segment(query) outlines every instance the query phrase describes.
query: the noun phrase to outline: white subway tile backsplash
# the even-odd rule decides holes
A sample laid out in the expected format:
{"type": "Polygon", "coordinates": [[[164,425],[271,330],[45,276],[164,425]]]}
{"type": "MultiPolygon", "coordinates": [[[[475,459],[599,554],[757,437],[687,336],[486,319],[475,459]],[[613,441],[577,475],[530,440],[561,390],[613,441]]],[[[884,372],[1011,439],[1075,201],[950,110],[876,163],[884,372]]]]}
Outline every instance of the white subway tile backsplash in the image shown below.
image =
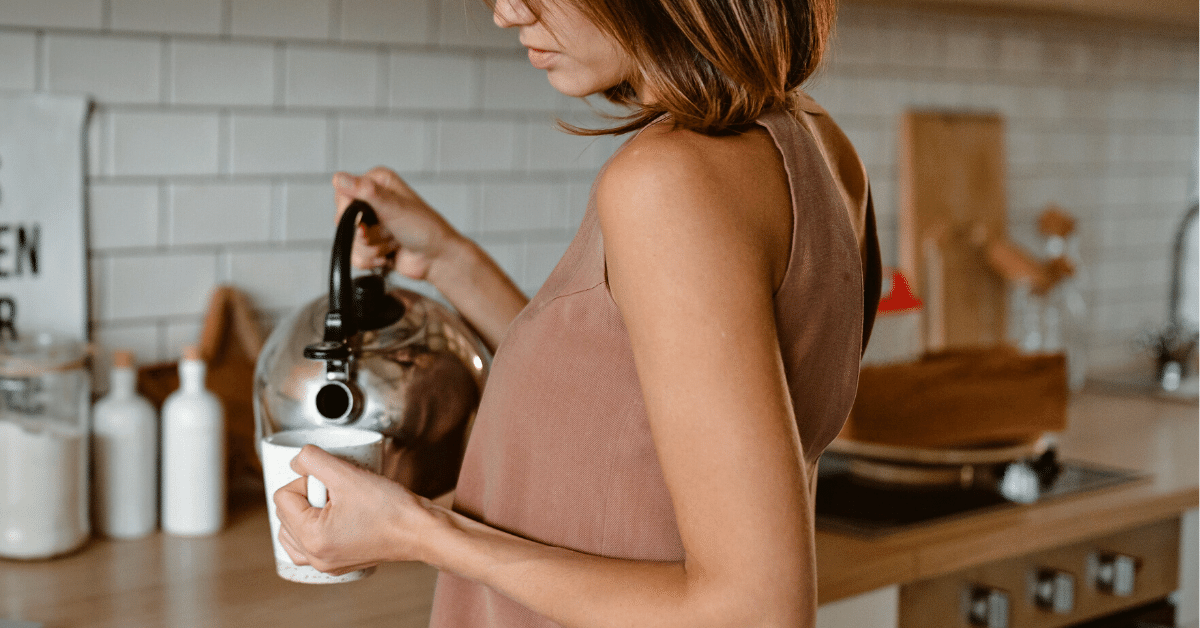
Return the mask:
{"type": "Polygon", "coordinates": [[[523,269],[520,284],[530,286],[540,286],[548,277],[562,257],[570,242],[569,238],[553,242],[530,242],[526,247],[523,269]]]}
{"type": "Polygon", "coordinates": [[[379,53],[371,51],[346,50],[324,47],[293,47],[288,49],[286,56],[287,63],[286,76],[285,101],[288,106],[345,107],[376,107],[380,88],[379,81],[379,53]]]}
{"type": "Polygon", "coordinates": [[[454,0],[431,0],[437,4],[439,26],[437,44],[478,48],[497,48],[520,49],[518,35],[515,29],[501,29],[494,24],[492,14],[487,3],[482,2],[454,0]]]}
{"type": "Polygon", "coordinates": [[[23,1],[7,0],[0,4],[0,25],[55,28],[100,29],[103,25],[103,11],[105,0],[29,0],[23,1]]]}
{"type": "Polygon", "coordinates": [[[93,251],[89,251],[88,258],[89,262],[88,271],[88,315],[91,322],[100,321],[107,318],[108,287],[110,273],[110,260],[105,256],[93,251]]]}
{"type": "Polygon", "coordinates": [[[108,0],[111,6],[111,26],[113,30],[124,31],[147,31],[165,33],[179,33],[217,35],[221,33],[221,10],[222,0],[108,0]]]}
{"type": "Polygon", "coordinates": [[[35,66],[36,50],[36,37],[33,33],[6,32],[0,31],[0,57],[3,61],[0,65],[0,89],[25,90],[33,90],[36,86],[36,70],[35,66]]]}
{"type": "Polygon", "coordinates": [[[462,54],[407,52],[393,52],[390,57],[389,106],[397,108],[466,110],[477,106],[476,70],[477,62],[473,56],[462,54]]]}
{"type": "Polygon", "coordinates": [[[115,112],[111,114],[111,165],[108,172],[115,175],[171,175],[216,174],[218,169],[218,118],[214,114],[153,113],[115,112]]]}
{"type": "Polygon", "coordinates": [[[1189,91],[1166,90],[1161,99],[1155,99],[1157,117],[1149,117],[1144,119],[1158,119],[1188,123],[1194,128],[1197,121],[1197,94],[1194,82],[1189,91]]]}
{"type": "Polygon", "coordinates": [[[431,42],[430,21],[431,12],[429,2],[438,0],[406,0],[399,2],[392,0],[341,0],[341,38],[348,41],[359,41],[395,44],[421,44],[431,42]]]}
{"type": "Polygon", "coordinates": [[[270,234],[271,187],[267,184],[205,184],[201,185],[176,185],[171,187],[169,195],[170,223],[170,245],[224,244],[268,241],[270,234]]]}
{"type": "MultiPolygon", "coordinates": [[[[483,249],[501,268],[516,283],[520,284],[524,261],[525,246],[519,243],[505,242],[496,242],[480,239],[478,242],[483,249]]],[[[533,292],[521,285],[523,291],[531,297],[533,292]]]]}
{"type": "Polygon", "coordinates": [[[115,256],[111,259],[105,288],[106,300],[101,316],[107,320],[172,316],[196,314],[203,312],[217,277],[215,254],[190,254],[165,253],[150,255],[115,256]]]}
{"type": "Polygon", "coordinates": [[[1001,38],[999,45],[999,66],[1001,71],[1012,74],[1035,74],[1041,72],[1042,41],[1038,35],[1025,35],[1014,33],[1001,38]]]}
{"type": "Polygon", "coordinates": [[[429,125],[426,121],[419,119],[387,118],[379,117],[367,118],[349,117],[339,121],[337,169],[355,172],[364,172],[376,166],[384,166],[401,173],[425,170],[428,165],[427,153],[429,125]]]}
{"type": "Polygon", "coordinates": [[[161,43],[157,39],[92,36],[49,35],[46,39],[47,88],[51,91],[89,93],[98,100],[109,103],[154,103],[160,100],[161,43]]]}
{"type": "Polygon", "coordinates": [[[331,243],[334,235],[336,208],[333,189],[330,183],[289,183],[285,184],[284,201],[284,236],[287,241],[327,241],[331,243]]]}
{"type": "Polygon", "coordinates": [[[598,171],[630,136],[629,135],[617,136],[608,135],[594,138],[594,142],[588,149],[592,156],[593,161],[593,165],[598,171]]]}
{"type": "Polygon", "coordinates": [[[483,105],[486,110],[515,110],[526,111],[533,110],[552,111],[558,107],[560,94],[549,84],[546,72],[533,67],[527,59],[517,58],[488,57],[484,62],[483,105]]]}
{"type": "MultiPolygon", "coordinates": [[[[623,138],[578,138],[554,130],[553,117],[592,127],[604,124],[581,102],[558,94],[521,54],[516,31],[496,28],[486,2],[454,0],[14,0],[0,3],[0,89],[91,92],[98,102],[88,129],[94,327],[102,343],[119,343],[144,331],[155,350],[173,354],[193,338],[214,283],[233,279],[253,288],[262,309],[277,315],[324,292],[334,208],[328,177],[335,168],[361,171],[380,163],[399,170],[455,227],[482,240],[523,289],[533,292],[557,259],[585,209],[592,176],[623,138]]],[[[1114,34],[1085,26],[1067,31],[1029,19],[1004,20],[854,4],[843,7],[827,63],[807,88],[841,122],[861,153],[871,175],[885,261],[896,262],[896,142],[901,113],[908,107],[997,111],[1007,122],[1010,236],[1035,247],[1034,220],[1049,200],[1079,215],[1089,267],[1097,269],[1090,294],[1103,314],[1092,343],[1096,359],[1119,361],[1141,313],[1158,320],[1165,308],[1165,266],[1170,234],[1195,185],[1197,52],[1193,42],[1147,32],[1114,34]]]]}
{"type": "Polygon", "coordinates": [[[947,45],[941,29],[935,24],[907,30],[890,31],[890,57],[888,61],[892,64],[913,68],[926,68],[943,67],[947,58],[947,45]]]}
{"type": "Polygon", "coordinates": [[[1069,37],[1060,36],[1044,39],[1040,48],[1040,64],[1043,71],[1047,72],[1067,74],[1082,74],[1087,71],[1089,59],[1086,49],[1082,43],[1069,37]]]}
{"type": "Polygon", "coordinates": [[[879,173],[873,174],[869,172],[871,195],[876,216],[879,221],[894,221],[893,218],[899,214],[899,206],[900,200],[896,187],[895,178],[889,173],[879,173]]]}
{"type": "Polygon", "coordinates": [[[182,356],[184,348],[191,345],[195,345],[200,341],[203,325],[200,316],[185,321],[173,320],[165,324],[162,352],[164,361],[174,362],[179,360],[182,356]]]}
{"type": "Polygon", "coordinates": [[[330,250],[326,247],[310,247],[303,249],[294,249],[260,252],[236,252],[231,255],[231,283],[245,291],[257,308],[280,310],[292,310],[323,294],[328,294],[329,262],[330,250]]]}
{"type": "Polygon", "coordinates": [[[90,244],[93,250],[102,250],[129,247],[152,247],[158,245],[159,217],[159,190],[157,185],[130,185],[95,183],[89,186],[88,225],[90,244]]]}
{"type": "Polygon", "coordinates": [[[560,185],[540,184],[484,183],[482,196],[480,230],[484,232],[504,232],[555,229],[565,230],[568,225],[567,195],[560,185]]]}
{"type": "Polygon", "coordinates": [[[109,167],[111,159],[111,146],[108,140],[110,136],[111,124],[108,116],[103,108],[95,108],[87,121],[85,149],[87,153],[86,159],[88,176],[93,177],[111,174],[109,167]]]}
{"type": "Polygon", "coordinates": [[[1025,173],[1030,168],[1035,167],[1043,163],[1046,157],[1046,151],[1044,134],[1032,130],[1012,128],[1015,125],[1009,125],[1005,138],[1005,145],[1007,153],[1006,160],[1011,169],[1022,169],[1025,173]]]}
{"type": "Polygon", "coordinates": [[[833,69],[840,70],[844,67],[873,65],[887,62],[887,54],[883,31],[868,21],[860,21],[850,27],[840,26],[835,30],[828,55],[828,61],[833,69]]]}
{"type": "Polygon", "coordinates": [[[1103,181],[1104,197],[1104,204],[1111,206],[1124,206],[1136,204],[1145,201],[1147,194],[1147,183],[1143,177],[1133,174],[1129,174],[1118,171],[1110,171],[1103,181]]]}
{"type": "Polygon", "coordinates": [[[477,213],[479,192],[477,183],[441,183],[416,180],[406,181],[426,203],[449,222],[454,227],[462,233],[471,234],[478,230],[478,222],[477,213]]]}
{"type": "Polygon", "coordinates": [[[135,364],[139,366],[154,364],[165,360],[165,356],[160,354],[158,325],[153,323],[103,323],[95,326],[92,339],[98,346],[103,348],[93,361],[94,382],[99,385],[97,392],[107,391],[112,360],[112,353],[117,350],[125,350],[134,352],[135,364]]]}
{"type": "Polygon", "coordinates": [[[949,68],[960,70],[984,71],[999,65],[1001,53],[1000,40],[990,30],[967,28],[961,30],[948,32],[946,36],[946,63],[949,68]]]}
{"type": "Polygon", "coordinates": [[[258,44],[243,44],[184,41],[173,42],[171,49],[171,101],[175,103],[232,106],[270,106],[274,99],[274,52],[271,46],[258,44]]]}
{"type": "Polygon", "coordinates": [[[862,125],[847,125],[842,128],[850,140],[864,165],[868,168],[868,172],[885,168],[895,160],[894,144],[889,133],[880,133],[875,124],[864,124],[862,125]]]}
{"type": "Polygon", "coordinates": [[[444,120],[438,125],[436,166],[441,171],[509,171],[515,166],[515,144],[518,125],[512,122],[477,120],[444,120]]]}
{"type": "Polygon", "coordinates": [[[573,135],[560,130],[548,122],[535,122],[529,124],[528,159],[528,168],[532,170],[577,170],[591,171],[596,170],[597,154],[610,147],[599,138],[573,135]]]}
{"type": "Polygon", "coordinates": [[[325,117],[292,115],[246,115],[233,115],[231,126],[231,169],[234,174],[274,174],[319,173],[328,171],[327,158],[328,123],[325,117]]]}
{"type": "Polygon", "coordinates": [[[283,39],[327,39],[330,35],[331,13],[330,0],[231,0],[231,33],[236,36],[265,37],[283,39]]]}
{"type": "Polygon", "coordinates": [[[587,209],[593,184],[592,182],[577,181],[572,183],[568,186],[568,228],[573,230],[578,228],[587,209]]]}

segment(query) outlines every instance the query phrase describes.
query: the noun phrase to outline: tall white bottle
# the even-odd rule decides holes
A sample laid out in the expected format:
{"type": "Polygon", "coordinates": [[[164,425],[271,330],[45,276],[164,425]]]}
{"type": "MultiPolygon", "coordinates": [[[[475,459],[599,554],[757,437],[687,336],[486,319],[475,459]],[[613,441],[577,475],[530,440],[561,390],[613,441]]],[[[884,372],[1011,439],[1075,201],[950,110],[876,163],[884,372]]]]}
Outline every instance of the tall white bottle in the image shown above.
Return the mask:
{"type": "Polygon", "coordinates": [[[93,488],[93,509],[98,532],[112,538],[129,539],[144,537],[155,529],[158,518],[158,417],[153,405],[137,394],[133,354],[127,351],[114,352],[108,394],[94,405],[92,438],[93,488]]]}
{"type": "Polygon", "coordinates": [[[216,534],[224,525],[226,496],[224,411],[219,399],[205,388],[206,364],[201,360],[196,346],[185,347],[179,366],[180,388],[167,398],[163,407],[163,427],[162,528],[169,534],[185,536],[202,536],[216,534]]]}

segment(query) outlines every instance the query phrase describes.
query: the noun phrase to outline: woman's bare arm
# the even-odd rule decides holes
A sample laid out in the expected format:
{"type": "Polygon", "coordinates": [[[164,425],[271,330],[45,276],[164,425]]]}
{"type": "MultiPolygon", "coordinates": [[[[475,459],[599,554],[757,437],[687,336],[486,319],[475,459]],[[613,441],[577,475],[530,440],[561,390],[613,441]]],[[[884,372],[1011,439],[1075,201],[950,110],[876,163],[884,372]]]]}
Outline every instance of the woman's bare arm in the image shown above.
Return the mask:
{"type": "MultiPolygon", "coordinates": [[[[809,626],[815,605],[815,564],[808,478],[783,370],[774,323],[773,295],[787,267],[791,220],[786,178],[775,154],[751,150],[728,154],[710,150],[710,139],[656,135],[649,130],[610,164],[598,196],[611,291],[628,327],[655,445],[672,499],[687,558],[675,564],[596,557],[523,539],[414,497],[341,495],[340,500],[377,505],[362,516],[306,508],[300,483],[276,496],[290,554],[323,569],[349,570],[382,555],[391,560],[419,560],[483,583],[563,625],[577,627],[726,627],[809,626]],[[349,551],[340,540],[313,534],[305,528],[336,516],[387,521],[382,533],[368,536],[377,548],[349,551]]],[[[298,458],[297,471],[323,473],[317,466],[337,463],[308,449],[298,458]]],[[[383,486],[383,480],[362,479],[344,485],[383,486]]],[[[342,481],[325,481],[333,497],[342,481]]]]}

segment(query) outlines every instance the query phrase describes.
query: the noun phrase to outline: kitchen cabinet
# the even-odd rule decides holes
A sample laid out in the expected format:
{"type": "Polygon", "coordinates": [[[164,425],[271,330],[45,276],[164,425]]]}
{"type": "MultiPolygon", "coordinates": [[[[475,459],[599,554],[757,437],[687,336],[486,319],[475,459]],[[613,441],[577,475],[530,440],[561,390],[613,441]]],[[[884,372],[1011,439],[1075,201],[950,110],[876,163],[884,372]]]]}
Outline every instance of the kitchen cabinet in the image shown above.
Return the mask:
{"type": "Polygon", "coordinates": [[[985,13],[1006,16],[1041,16],[1075,21],[1084,20],[1110,23],[1125,29],[1151,29],[1157,31],[1168,30],[1196,37],[1196,26],[1198,15],[1198,4],[1193,0],[847,0],[850,4],[922,7],[955,12],[985,13]]]}
{"type": "Polygon", "coordinates": [[[895,584],[855,596],[823,605],[818,608],[816,628],[898,628],[899,595],[900,587],[895,584]]]}

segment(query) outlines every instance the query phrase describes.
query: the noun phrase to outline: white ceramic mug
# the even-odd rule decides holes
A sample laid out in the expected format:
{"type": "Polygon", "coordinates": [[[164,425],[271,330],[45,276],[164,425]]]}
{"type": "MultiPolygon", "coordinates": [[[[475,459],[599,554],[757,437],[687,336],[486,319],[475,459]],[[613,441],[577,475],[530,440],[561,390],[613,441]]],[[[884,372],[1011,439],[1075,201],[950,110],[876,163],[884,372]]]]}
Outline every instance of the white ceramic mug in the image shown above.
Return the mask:
{"type": "MultiPolygon", "coordinates": [[[[305,444],[312,444],[339,458],[375,473],[381,473],[383,438],[379,432],[340,427],[327,427],[281,432],[265,437],[262,442],[262,460],[270,524],[277,574],[284,579],[295,582],[324,584],[355,581],[373,573],[374,567],[337,576],[323,573],[310,566],[302,566],[294,564],[278,540],[280,527],[273,496],[278,489],[300,477],[289,465],[305,444]]],[[[327,491],[323,484],[313,476],[307,476],[307,492],[310,504],[316,507],[324,507],[327,500],[327,491]]]]}

